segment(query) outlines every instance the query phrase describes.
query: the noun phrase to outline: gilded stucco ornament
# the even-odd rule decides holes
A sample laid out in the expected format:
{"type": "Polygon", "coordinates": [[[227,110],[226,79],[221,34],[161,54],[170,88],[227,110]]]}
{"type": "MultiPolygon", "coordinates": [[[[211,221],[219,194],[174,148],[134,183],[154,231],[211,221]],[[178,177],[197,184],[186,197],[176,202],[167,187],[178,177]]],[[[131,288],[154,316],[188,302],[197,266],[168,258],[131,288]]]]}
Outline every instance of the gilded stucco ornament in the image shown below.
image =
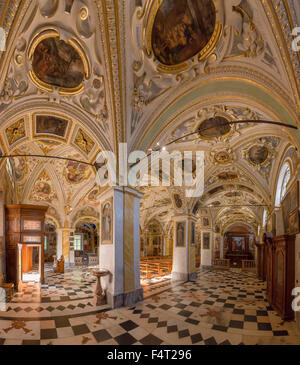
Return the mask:
{"type": "Polygon", "coordinates": [[[278,137],[263,137],[248,143],[241,150],[241,154],[244,160],[246,160],[250,166],[252,166],[256,170],[269,182],[269,179],[274,159],[276,158],[278,149],[281,141],[278,137]]]}
{"type": "Polygon", "coordinates": [[[142,6],[136,7],[132,20],[131,30],[132,36],[134,61],[132,67],[134,74],[134,88],[132,94],[131,104],[132,108],[131,129],[133,133],[143,115],[146,106],[153,102],[173,88],[193,80],[209,71],[212,66],[217,66],[227,57],[241,56],[254,58],[262,55],[264,50],[264,42],[249,13],[252,15],[251,9],[248,9],[247,3],[240,0],[217,0],[212,3],[215,11],[215,15],[207,0],[194,2],[192,7],[202,6],[208,11],[205,21],[198,19],[193,10],[189,10],[190,5],[183,7],[182,3],[174,10],[177,3],[173,3],[173,8],[167,0],[163,1],[143,0],[142,6]],[[206,24],[206,34],[201,38],[193,26],[195,21],[206,24]],[[166,17],[171,12],[170,19],[166,17]],[[185,32],[180,28],[186,27],[185,32]],[[195,35],[191,36],[194,30],[195,35]],[[190,19],[188,14],[192,14],[190,19]]]}
{"type": "Polygon", "coordinates": [[[33,9],[27,24],[22,33],[18,35],[18,39],[14,51],[14,62],[11,62],[3,88],[0,92],[0,101],[3,108],[18,97],[29,98],[33,96],[46,97],[51,102],[68,102],[82,108],[95,118],[102,117],[102,110],[106,106],[105,97],[105,90],[102,61],[100,57],[101,52],[99,42],[96,42],[96,14],[87,5],[80,1],[66,3],[60,0],[47,1],[39,0],[37,8],[33,9]]]}

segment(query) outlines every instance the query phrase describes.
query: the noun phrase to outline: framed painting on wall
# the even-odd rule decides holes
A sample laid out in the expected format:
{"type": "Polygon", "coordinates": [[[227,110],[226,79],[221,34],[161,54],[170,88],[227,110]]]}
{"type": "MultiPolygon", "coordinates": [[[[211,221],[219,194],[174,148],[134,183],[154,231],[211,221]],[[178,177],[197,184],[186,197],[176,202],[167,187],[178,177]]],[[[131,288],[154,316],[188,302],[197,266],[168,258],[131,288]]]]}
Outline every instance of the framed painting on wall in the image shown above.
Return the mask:
{"type": "Polygon", "coordinates": [[[101,207],[101,244],[112,244],[113,242],[113,208],[112,199],[109,199],[109,200],[103,203],[101,207]]]}
{"type": "Polygon", "coordinates": [[[176,246],[179,247],[184,247],[185,245],[185,222],[177,222],[176,225],[176,246]]]}
{"type": "Polygon", "coordinates": [[[299,206],[299,183],[297,180],[296,182],[292,187],[290,191],[290,212],[292,212],[298,208],[299,206]]]}
{"type": "Polygon", "coordinates": [[[210,233],[203,233],[203,249],[207,249],[206,250],[210,249],[210,233]]]}
{"type": "Polygon", "coordinates": [[[297,208],[296,210],[289,215],[288,224],[288,232],[291,236],[292,235],[299,233],[299,212],[297,208]]]}
{"type": "Polygon", "coordinates": [[[203,225],[204,227],[208,227],[210,225],[209,218],[205,217],[203,217],[203,225]]]}
{"type": "Polygon", "coordinates": [[[290,192],[288,192],[285,197],[282,201],[281,205],[282,207],[282,211],[284,227],[284,231],[287,235],[289,227],[289,217],[291,201],[290,198],[290,192]]]}

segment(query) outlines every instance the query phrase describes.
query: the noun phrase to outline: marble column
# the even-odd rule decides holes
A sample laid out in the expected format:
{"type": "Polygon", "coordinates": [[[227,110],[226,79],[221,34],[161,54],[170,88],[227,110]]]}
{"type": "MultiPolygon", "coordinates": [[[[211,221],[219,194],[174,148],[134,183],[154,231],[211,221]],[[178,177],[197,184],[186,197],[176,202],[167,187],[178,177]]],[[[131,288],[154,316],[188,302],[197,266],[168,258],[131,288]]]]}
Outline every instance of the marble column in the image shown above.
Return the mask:
{"type": "Polygon", "coordinates": [[[201,250],[201,266],[211,266],[212,264],[212,259],[213,239],[213,234],[211,230],[206,230],[201,232],[202,236],[202,238],[201,243],[202,241],[201,250]],[[208,240],[204,237],[209,237],[209,243],[207,246],[208,240]]]}
{"type": "Polygon", "coordinates": [[[220,258],[223,259],[224,259],[224,244],[223,235],[220,235],[220,258]]]}
{"type": "Polygon", "coordinates": [[[72,266],[75,264],[74,251],[74,239],[72,243],[72,232],[74,235],[74,229],[64,228],[60,228],[58,229],[57,230],[57,259],[59,260],[62,255],[64,256],[65,265],[68,266],[72,266]]]}
{"type": "MultiPolygon", "coordinates": [[[[172,272],[172,280],[176,281],[179,280],[188,281],[192,281],[196,280],[197,276],[195,258],[195,243],[196,242],[192,243],[192,223],[195,223],[197,221],[196,217],[189,215],[180,215],[173,217],[174,225],[173,265],[172,272]],[[179,223],[182,228],[182,224],[184,225],[184,229],[183,242],[181,242],[181,236],[182,234],[180,229],[177,229],[179,223]]],[[[194,242],[195,240],[195,231],[194,233],[194,242]]]]}
{"type": "Polygon", "coordinates": [[[100,235],[100,253],[99,260],[101,269],[107,269],[110,273],[108,276],[101,278],[103,288],[106,292],[108,304],[114,308],[125,306],[131,306],[139,301],[143,300],[143,290],[140,285],[140,255],[139,240],[140,200],[142,196],[137,190],[126,187],[111,187],[104,192],[100,197],[101,206],[100,235]],[[113,207],[110,221],[112,222],[112,234],[110,239],[104,238],[102,225],[103,219],[103,207],[108,201],[113,207]]]}

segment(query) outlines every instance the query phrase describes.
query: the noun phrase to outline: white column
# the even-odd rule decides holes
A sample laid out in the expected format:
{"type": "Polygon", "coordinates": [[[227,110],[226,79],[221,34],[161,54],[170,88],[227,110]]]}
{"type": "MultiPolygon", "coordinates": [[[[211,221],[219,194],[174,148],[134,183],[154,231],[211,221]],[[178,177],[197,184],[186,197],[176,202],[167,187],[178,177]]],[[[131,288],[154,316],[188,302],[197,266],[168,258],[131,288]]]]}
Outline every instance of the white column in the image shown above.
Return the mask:
{"type": "Polygon", "coordinates": [[[99,260],[101,269],[107,269],[110,275],[102,278],[102,285],[107,295],[108,304],[114,308],[124,306],[132,306],[137,302],[143,300],[143,290],[140,285],[140,244],[139,239],[140,201],[142,194],[133,189],[126,187],[116,187],[106,190],[100,197],[101,207],[100,230],[100,251],[99,260]],[[108,201],[112,206],[112,240],[107,242],[103,240],[102,229],[103,208],[108,201]]]}
{"type": "Polygon", "coordinates": [[[208,231],[202,231],[202,238],[201,243],[202,241],[201,250],[201,266],[211,266],[212,264],[212,250],[213,246],[212,241],[212,231],[210,230],[206,230],[208,231]],[[205,239],[205,237],[209,237],[209,245],[208,243],[208,239],[205,239]]]}
{"type": "MultiPolygon", "coordinates": [[[[193,216],[186,215],[174,216],[173,219],[174,222],[173,257],[172,280],[181,280],[185,281],[188,280],[192,281],[196,280],[197,276],[195,258],[195,241],[192,245],[191,238],[191,231],[192,223],[195,223],[197,219],[193,216]],[[182,226],[184,230],[183,242],[182,243],[180,237],[182,234],[182,226]]],[[[195,235],[194,231],[194,240],[196,240],[195,235]]]]}
{"type": "Polygon", "coordinates": [[[56,252],[58,261],[63,254],[64,258],[65,264],[67,266],[72,266],[75,264],[74,251],[74,240],[72,240],[72,236],[71,235],[73,231],[74,233],[74,229],[66,228],[60,228],[56,230],[57,234],[57,250],[56,252]]]}

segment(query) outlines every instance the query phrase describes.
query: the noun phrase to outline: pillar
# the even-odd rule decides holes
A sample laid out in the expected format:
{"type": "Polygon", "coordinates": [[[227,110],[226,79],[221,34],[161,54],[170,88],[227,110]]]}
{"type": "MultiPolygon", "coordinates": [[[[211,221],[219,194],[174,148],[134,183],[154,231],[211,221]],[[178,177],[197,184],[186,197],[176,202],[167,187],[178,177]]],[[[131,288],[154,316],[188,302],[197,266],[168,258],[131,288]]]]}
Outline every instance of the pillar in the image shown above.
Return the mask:
{"type": "Polygon", "coordinates": [[[212,231],[210,230],[206,230],[208,231],[202,231],[202,238],[201,243],[202,241],[201,250],[201,266],[211,266],[212,264],[212,251],[213,247],[212,242],[212,231]]]}
{"type": "Polygon", "coordinates": [[[173,217],[174,225],[173,265],[172,272],[172,280],[194,281],[197,277],[195,258],[195,225],[196,219],[194,216],[186,215],[182,215],[173,217]],[[194,238],[194,242],[192,242],[192,223],[194,223],[194,232],[193,234],[194,238]]]}
{"type": "Polygon", "coordinates": [[[111,187],[100,196],[101,209],[100,228],[100,255],[99,260],[101,269],[105,269],[109,271],[109,275],[101,278],[103,288],[106,292],[108,304],[114,308],[125,306],[131,306],[139,301],[143,300],[143,290],[140,285],[140,259],[139,240],[140,200],[143,195],[136,190],[128,187],[111,187]],[[110,218],[111,226],[111,235],[105,234],[105,241],[103,233],[104,227],[107,224],[107,209],[105,217],[103,208],[108,204],[111,206],[110,218]]]}
{"type": "Polygon", "coordinates": [[[5,227],[5,219],[4,200],[4,194],[1,190],[0,192],[0,274],[5,274],[5,227]]]}
{"type": "Polygon", "coordinates": [[[224,259],[224,244],[223,235],[220,235],[220,258],[223,259],[224,259]]]}
{"type": "Polygon", "coordinates": [[[61,229],[57,229],[57,259],[59,259],[63,255],[66,266],[72,266],[75,264],[74,251],[74,235],[75,229],[63,228],[59,228],[61,229]]]}

